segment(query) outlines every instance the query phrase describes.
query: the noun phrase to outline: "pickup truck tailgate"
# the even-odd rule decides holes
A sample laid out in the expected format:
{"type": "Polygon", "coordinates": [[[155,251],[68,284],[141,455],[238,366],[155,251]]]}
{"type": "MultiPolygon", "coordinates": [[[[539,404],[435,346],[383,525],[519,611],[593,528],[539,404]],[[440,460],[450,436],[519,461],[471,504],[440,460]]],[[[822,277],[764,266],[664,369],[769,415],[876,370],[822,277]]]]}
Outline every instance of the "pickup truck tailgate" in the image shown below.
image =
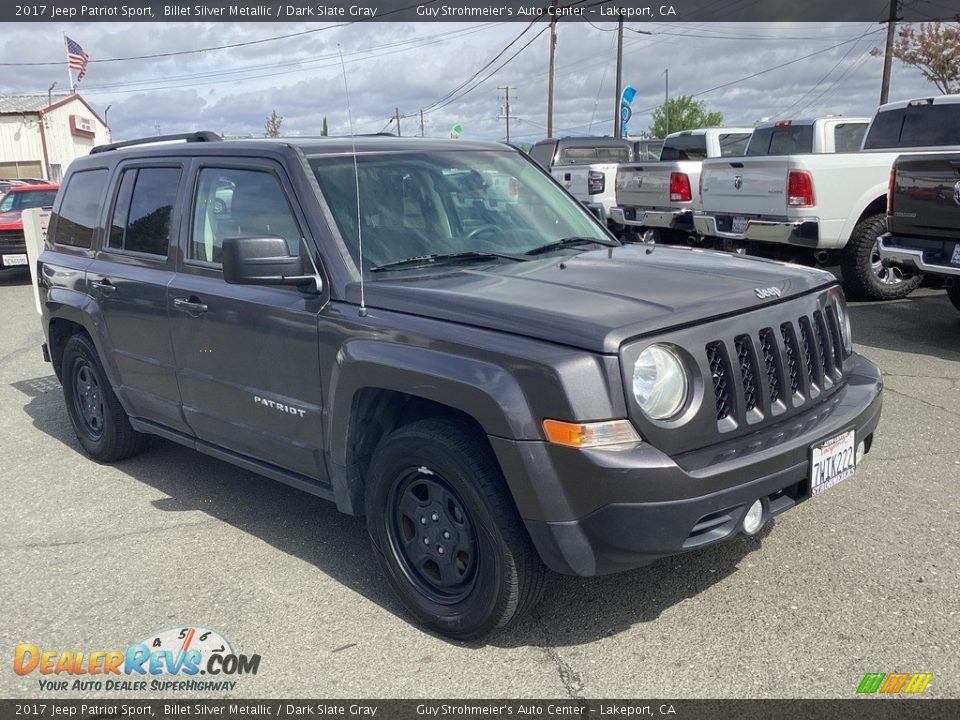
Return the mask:
{"type": "Polygon", "coordinates": [[[618,205],[622,207],[636,207],[645,208],[666,207],[670,205],[669,191],[670,175],[674,167],[674,163],[661,163],[653,162],[639,166],[623,166],[618,170],[616,196],[618,205]]]}
{"type": "Polygon", "coordinates": [[[960,173],[960,153],[946,155],[941,153],[935,156],[901,156],[896,162],[896,183],[894,193],[894,214],[890,221],[890,228],[897,234],[926,237],[948,237],[955,240],[960,224],[960,173]]]}
{"type": "Polygon", "coordinates": [[[717,158],[704,161],[702,168],[702,195],[703,211],[710,213],[729,213],[739,215],[785,216],[787,212],[785,192],[787,183],[788,161],[782,155],[731,160],[717,158]]]}

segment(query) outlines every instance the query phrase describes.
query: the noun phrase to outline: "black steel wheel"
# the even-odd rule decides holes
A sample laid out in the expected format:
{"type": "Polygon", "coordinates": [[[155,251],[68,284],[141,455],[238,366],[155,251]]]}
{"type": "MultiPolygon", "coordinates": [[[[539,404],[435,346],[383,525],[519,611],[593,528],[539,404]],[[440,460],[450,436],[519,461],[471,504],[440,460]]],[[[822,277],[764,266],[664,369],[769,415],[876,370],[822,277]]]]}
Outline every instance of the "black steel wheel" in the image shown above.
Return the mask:
{"type": "Polygon", "coordinates": [[[146,436],[134,430],[130,424],[129,419],[113,390],[105,373],[92,340],[83,332],[70,337],[65,343],[60,372],[68,414],[78,439],[87,453],[99,461],[110,462],[122,459],[141,452],[146,446],[146,436]]]}
{"type": "Polygon", "coordinates": [[[365,518],[376,560],[402,603],[421,623],[441,633],[462,640],[477,639],[516,620],[539,600],[546,573],[515,507],[502,473],[483,433],[466,421],[431,417],[399,428],[382,439],[373,455],[366,477],[365,518]]]}
{"type": "Polygon", "coordinates": [[[73,389],[72,398],[74,405],[74,411],[83,426],[84,434],[93,439],[98,439],[102,436],[104,428],[104,413],[102,392],[95,371],[85,358],[79,358],[72,369],[73,378],[73,389]]]}
{"type": "Polygon", "coordinates": [[[417,586],[420,592],[439,604],[454,604],[468,596],[475,583],[479,551],[478,539],[465,504],[446,480],[425,467],[411,468],[392,485],[388,505],[390,515],[387,526],[387,535],[394,558],[410,582],[417,586]]]}

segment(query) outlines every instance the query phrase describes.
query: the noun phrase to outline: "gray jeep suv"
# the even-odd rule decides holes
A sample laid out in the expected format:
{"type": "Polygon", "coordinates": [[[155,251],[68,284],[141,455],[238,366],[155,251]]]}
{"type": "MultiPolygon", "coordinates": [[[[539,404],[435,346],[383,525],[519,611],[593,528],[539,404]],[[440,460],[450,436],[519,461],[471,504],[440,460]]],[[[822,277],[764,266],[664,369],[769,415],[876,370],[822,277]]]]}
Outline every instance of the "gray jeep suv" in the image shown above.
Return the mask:
{"type": "Polygon", "coordinates": [[[768,520],[851,475],[871,444],[882,404],[879,369],[852,351],[850,324],[841,290],[829,273],[728,254],[620,243],[538,165],[510,147],[494,144],[383,137],[223,141],[209,132],[162,144],[122,143],[102,147],[72,164],[59,193],[38,269],[45,353],[63,384],[67,411],[84,450],[102,462],[118,461],[145,449],[147,435],[157,435],[333,501],[345,513],[365,515],[375,559],[407,608],[425,625],[456,638],[478,638],[520,616],[538,600],[546,569],[581,575],[611,573],[760,530],[768,520]]]}

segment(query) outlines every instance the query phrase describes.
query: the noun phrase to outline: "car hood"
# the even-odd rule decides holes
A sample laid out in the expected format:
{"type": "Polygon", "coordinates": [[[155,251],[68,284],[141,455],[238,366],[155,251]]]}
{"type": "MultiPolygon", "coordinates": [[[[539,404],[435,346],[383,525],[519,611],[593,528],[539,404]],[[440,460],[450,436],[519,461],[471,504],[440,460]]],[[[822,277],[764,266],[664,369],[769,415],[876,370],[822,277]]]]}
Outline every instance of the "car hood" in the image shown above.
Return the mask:
{"type": "MultiPolygon", "coordinates": [[[[754,309],[836,283],[836,279],[828,272],[726,253],[649,245],[629,245],[517,263],[430,269],[427,273],[415,270],[398,271],[365,283],[366,306],[413,314],[527,336],[604,353],[616,353],[624,340],[754,309]]],[[[348,300],[359,303],[359,282],[348,287],[348,300]]]]}

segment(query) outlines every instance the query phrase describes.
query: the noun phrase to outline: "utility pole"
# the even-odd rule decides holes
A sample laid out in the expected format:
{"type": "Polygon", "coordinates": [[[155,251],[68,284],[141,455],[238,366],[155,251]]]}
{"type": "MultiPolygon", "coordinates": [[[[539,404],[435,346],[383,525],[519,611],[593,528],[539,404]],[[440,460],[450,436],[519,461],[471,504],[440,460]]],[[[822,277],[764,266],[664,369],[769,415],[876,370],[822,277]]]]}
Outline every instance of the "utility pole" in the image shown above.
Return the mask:
{"type": "Polygon", "coordinates": [[[400,137],[401,133],[400,123],[401,117],[400,113],[399,108],[395,108],[395,119],[397,131],[397,136],[400,137]]]}
{"type": "Polygon", "coordinates": [[[424,112],[422,108],[419,110],[420,120],[420,138],[425,136],[424,128],[425,128],[424,116],[424,112]]]}
{"type": "Polygon", "coordinates": [[[503,87],[498,87],[499,90],[503,90],[505,93],[504,112],[506,124],[506,143],[510,143],[510,114],[511,110],[510,105],[510,91],[511,89],[508,85],[503,87]]]}
{"type": "MultiPolygon", "coordinates": [[[[547,138],[553,138],[553,116],[554,94],[555,56],[555,52],[557,40],[556,25],[556,16],[550,21],[550,37],[548,87],[547,114],[547,138]]],[[[557,7],[557,0],[552,0],[553,7],[557,7]]]]}
{"type": "Polygon", "coordinates": [[[898,17],[899,4],[899,0],[890,0],[889,16],[887,22],[887,29],[883,71],[880,98],[880,105],[884,104],[888,101],[892,64],[893,47],[898,17]]]}
{"type": "Polygon", "coordinates": [[[664,109],[666,128],[665,137],[669,132],[669,70],[668,68],[664,70],[665,78],[665,100],[664,109]]]}
{"type": "Polygon", "coordinates": [[[617,38],[617,51],[615,101],[614,128],[614,137],[619,139],[622,135],[621,130],[621,118],[620,114],[621,110],[622,82],[623,40],[624,21],[621,15],[618,21],[617,38]]]}

